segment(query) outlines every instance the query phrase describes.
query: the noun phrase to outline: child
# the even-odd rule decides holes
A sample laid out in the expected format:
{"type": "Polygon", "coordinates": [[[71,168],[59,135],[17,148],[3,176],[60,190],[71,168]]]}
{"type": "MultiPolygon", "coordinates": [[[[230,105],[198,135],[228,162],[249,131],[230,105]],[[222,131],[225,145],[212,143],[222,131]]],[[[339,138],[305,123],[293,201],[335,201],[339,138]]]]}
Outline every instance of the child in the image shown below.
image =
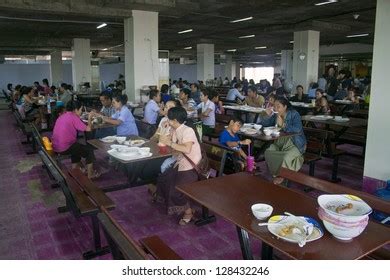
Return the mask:
{"type": "Polygon", "coordinates": [[[251,145],[251,139],[240,140],[237,134],[243,124],[242,120],[234,116],[230,121],[228,127],[220,134],[219,141],[220,144],[229,147],[237,152],[233,155],[233,162],[237,171],[243,171],[245,167],[247,156],[240,146],[245,145],[251,145]]]}

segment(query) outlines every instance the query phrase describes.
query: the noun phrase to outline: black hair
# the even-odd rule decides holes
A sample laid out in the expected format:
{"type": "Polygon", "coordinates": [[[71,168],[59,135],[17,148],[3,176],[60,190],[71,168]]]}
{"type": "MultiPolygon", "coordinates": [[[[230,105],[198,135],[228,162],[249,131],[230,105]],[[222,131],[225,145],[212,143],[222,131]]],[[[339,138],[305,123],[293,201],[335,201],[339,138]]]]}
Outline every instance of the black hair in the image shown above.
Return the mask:
{"type": "Polygon", "coordinates": [[[7,89],[10,90],[12,89],[12,83],[8,83],[7,85],[7,89]]]}
{"type": "Polygon", "coordinates": [[[169,87],[167,84],[163,84],[161,87],[161,91],[160,89],[161,93],[168,93],[169,87]]]}
{"type": "Polygon", "coordinates": [[[158,95],[159,91],[157,89],[154,89],[150,90],[149,94],[149,98],[152,99],[158,95]]]}
{"type": "Polygon", "coordinates": [[[66,110],[70,112],[71,112],[77,109],[78,110],[82,107],[82,103],[80,101],[70,100],[70,101],[66,103],[66,110]]]}
{"type": "Polygon", "coordinates": [[[236,116],[232,116],[232,117],[229,122],[233,121],[231,122],[235,123],[237,122],[241,125],[243,125],[243,120],[240,118],[236,116]]]}
{"type": "Polygon", "coordinates": [[[187,111],[182,107],[173,107],[168,110],[168,119],[171,120],[176,120],[181,124],[183,124],[187,119],[187,111]]]}
{"type": "Polygon", "coordinates": [[[128,99],[127,95],[125,94],[118,93],[118,94],[113,95],[113,97],[112,97],[116,102],[120,102],[123,106],[124,105],[127,103],[128,99]]]}
{"type": "Polygon", "coordinates": [[[39,85],[39,83],[40,82],[36,81],[33,83],[39,85]]]}
{"type": "Polygon", "coordinates": [[[313,89],[317,89],[319,87],[318,83],[313,83],[311,88],[313,89]]]}
{"type": "Polygon", "coordinates": [[[277,97],[276,94],[270,94],[268,97],[268,99],[273,98],[275,101],[277,97]]]}
{"type": "Polygon", "coordinates": [[[196,87],[197,90],[199,90],[199,85],[196,83],[192,83],[191,85],[195,87],[196,87]]]}
{"type": "Polygon", "coordinates": [[[56,87],[53,85],[49,88],[54,92],[55,91],[56,87]]]}
{"type": "Polygon", "coordinates": [[[67,89],[67,84],[65,83],[61,83],[61,87],[64,87],[62,88],[67,89]]]}
{"type": "Polygon", "coordinates": [[[248,92],[250,89],[252,92],[257,93],[257,88],[254,86],[249,86],[248,88],[248,92]]]}
{"type": "Polygon", "coordinates": [[[180,101],[181,100],[176,99],[174,100],[169,100],[175,103],[175,107],[182,107],[182,105],[180,101]]]}
{"type": "Polygon", "coordinates": [[[22,95],[24,95],[29,93],[33,88],[31,87],[24,87],[23,89],[22,87],[21,94],[22,95]]]}
{"type": "Polygon", "coordinates": [[[16,84],[15,90],[18,91],[23,87],[19,84],[17,86],[16,84]]]}
{"type": "Polygon", "coordinates": [[[214,89],[210,87],[207,87],[203,89],[202,92],[203,95],[209,97],[207,98],[212,99],[215,94],[215,90],[214,89]]]}
{"type": "Polygon", "coordinates": [[[112,100],[112,98],[111,93],[107,91],[102,91],[104,92],[101,92],[100,96],[102,96],[106,99],[108,99],[112,100]]]}
{"type": "Polygon", "coordinates": [[[287,109],[290,109],[292,106],[290,102],[286,97],[282,96],[278,96],[278,98],[277,96],[275,102],[277,101],[283,105],[283,106],[287,106],[287,109]]]}
{"type": "Polygon", "coordinates": [[[47,80],[46,78],[42,80],[43,84],[49,85],[49,83],[48,78],[47,80]]]}
{"type": "Polygon", "coordinates": [[[317,91],[321,93],[322,94],[324,94],[324,90],[323,90],[319,88],[317,88],[316,91],[317,93],[317,91]]]}
{"type": "Polygon", "coordinates": [[[240,83],[236,83],[234,86],[235,89],[236,87],[236,89],[240,87],[242,85],[240,83]]]}
{"type": "Polygon", "coordinates": [[[301,88],[302,88],[303,91],[303,86],[302,85],[298,85],[297,84],[296,89],[301,88]]]}

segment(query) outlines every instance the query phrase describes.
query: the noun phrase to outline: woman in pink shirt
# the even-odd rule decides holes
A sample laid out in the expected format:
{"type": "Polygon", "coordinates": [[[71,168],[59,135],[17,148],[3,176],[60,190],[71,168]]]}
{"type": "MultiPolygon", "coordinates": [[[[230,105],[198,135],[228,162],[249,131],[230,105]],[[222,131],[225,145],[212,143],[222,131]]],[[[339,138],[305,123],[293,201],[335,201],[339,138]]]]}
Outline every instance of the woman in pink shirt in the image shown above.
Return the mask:
{"type": "Polygon", "coordinates": [[[67,112],[61,115],[57,120],[54,127],[52,139],[54,151],[64,155],[71,155],[72,168],[80,168],[80,164],[81,158],[85,158],[87,166],[87,172],[90,179],[99,177],[100,175],[97,171],[93,169],[93,164],[95,159],[92,147],[87,145],[83,145],[77,142],[77,136],[78,132],[91,131],[92,123],[91,124],[92,114],[89,114],[88,125],[84,124],[81,120],[80,117],[82,113],[82,106],[80,102],[76,101],[71,101],[67,103],[66,108],[67,112]]]}
{"type": "Polygon", "coordinates": [[[176,161],[173,167],[164,172],[158,181],[157,186],[157,195],[159,200],[163,200],[167,206],[168,214],[177,214],[185,212],[179,223],[181,225],[186,225],[193,219],[194,211],[191,207],[189,201],[185,195],[176,190],[175,186],[194,182],[198,180],[198,175],[193,166],[199,164],[201,157],[201,149],[194,130],[184,124],[187,119],[187,113],[185,109],[181,107],[174,107],[168,110],[168,120],[169,124],[173,129],[172,135],[161,135],[159,141],[164,144],[172,148],[174,156],[176,161]],[[164,173],[173,171],[173,176],[164,179],[164,173]]]}

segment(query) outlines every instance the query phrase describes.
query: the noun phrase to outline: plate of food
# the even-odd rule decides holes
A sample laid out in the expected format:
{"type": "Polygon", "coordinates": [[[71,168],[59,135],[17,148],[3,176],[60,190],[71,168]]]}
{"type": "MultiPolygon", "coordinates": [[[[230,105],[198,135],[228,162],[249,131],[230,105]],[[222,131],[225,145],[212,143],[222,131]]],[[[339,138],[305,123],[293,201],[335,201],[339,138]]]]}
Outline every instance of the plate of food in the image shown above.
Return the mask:
{"type": "Polygon", "coordinates": [[[329,120],[333,118],[332,116],[326,115],[318,115],[314,116],[311,116],[310,119],[319,120],[329,120]]]}
{"type": "Polygon", "coordinates": [[[345,216],[359,216],[368,215],[372,212],[372,208],[360,198],[356,196],[347,194],[343,194],[339,195],[320,195],[317,200],[320,206],[326,211],[336,215],[345,216]]]}
{"type": "Polygon", "coordinates": [[[243,133],[249,135],[254,135],[258,133],[258,130],[257,130],[253,128],[247,127],[243,127],[239,130],[243,133]]]}
{"type": "Polygon", "coordinates": [[[271,217],[268,221],[268,229],[271,233],[277,237],[286,241],[299,244],[304,237],[306,242],[311,242],[317,240],[323,236],[324,232],[319,223],[314,219],[309,217],[303,216],[298,216],[300,217],[281,215],[277,215],[271,217]],[[310,232],[311,233],[307,234],[307,228],[310,228],[310,232]]]}
{"type": "Polygon", "coordinates": [[[351,119],[347,118],[334,118],[334,121],[339,122],[347,122],[351,119]]]}
{"type": "Polygon", "coordinates": [[[138,139],[134,140],[130,140],[129,143],[130,146],[139,147],[146,143],[146,141],[141,139],[138,139]]]}
{"type": "Polygon", "coordinates": [[[116,136],[108,136],[106,137],[100,139],[100,140],[105,143],[112,143],[116,141],[116,136]]]}

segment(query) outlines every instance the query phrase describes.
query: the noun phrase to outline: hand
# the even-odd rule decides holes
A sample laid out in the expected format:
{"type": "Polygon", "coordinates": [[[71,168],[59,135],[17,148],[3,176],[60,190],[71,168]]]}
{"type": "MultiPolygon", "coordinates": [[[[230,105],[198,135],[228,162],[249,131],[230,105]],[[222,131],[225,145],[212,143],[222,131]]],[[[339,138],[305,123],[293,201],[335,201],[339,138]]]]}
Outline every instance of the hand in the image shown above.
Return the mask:
{"type": "Polygon", "coordinates": [[[91,112],[88,114],[88,119],[89,121],[92,120],[93,117],[95,117],[95,113],[91,112]]]}
{"type": "Polygon", "coordinates": [[[284,123],[284,121],[280,114],[277,116],[277,126],[279,127],[283,127],[284,123]]]}
{"type": "Polygon", "coordinates": [[[272,108],[268,108],[265,110],[267,115],[270,116],[274,113],[273,112],[272,108]]]}
{"type": "Polygon", "coordinates": [[[169,135],[160,135],[159,142],[168,146],[171,146],[172,144],[171,136],[169,135]]]}
{"type": "Polygon", "coordinates": [[[239,142],[243,145],[250,145],[251,144],[251,140],[250,139],[246,139],[242,141],[239,142]]]}

